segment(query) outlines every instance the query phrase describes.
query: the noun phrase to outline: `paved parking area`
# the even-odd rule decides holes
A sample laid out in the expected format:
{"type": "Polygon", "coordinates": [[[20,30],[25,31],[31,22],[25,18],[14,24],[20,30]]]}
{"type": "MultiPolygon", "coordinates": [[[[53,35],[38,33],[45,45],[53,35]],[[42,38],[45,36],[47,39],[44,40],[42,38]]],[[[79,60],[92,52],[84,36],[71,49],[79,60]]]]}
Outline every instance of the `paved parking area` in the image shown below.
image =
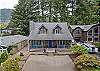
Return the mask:
{"type": "Polygon", "coordinates": [[[23,71],[76,71],[74,69],[74,65],[71,60],[69,56],[68,55],[64,56],[52,56],[38,55],[30,55],[30,56],[27,61],[22,70],[23,71]]]}

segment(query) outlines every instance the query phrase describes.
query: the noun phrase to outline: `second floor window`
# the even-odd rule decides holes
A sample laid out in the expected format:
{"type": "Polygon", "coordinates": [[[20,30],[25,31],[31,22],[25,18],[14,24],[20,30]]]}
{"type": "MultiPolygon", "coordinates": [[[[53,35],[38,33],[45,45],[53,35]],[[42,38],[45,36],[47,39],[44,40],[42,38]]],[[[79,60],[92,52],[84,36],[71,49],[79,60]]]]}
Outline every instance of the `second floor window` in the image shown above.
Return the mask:
{"type": "Polygon", "coordinates": [[[53,33],[56,34],[61,34],[62,33],[61,30],[62,28],[58,26],[54,29],[53,28],[53,33]]]}
{"type": "Polygon", "coordinates": [[[47,30],[43,25],[39,30],[39,34],[47,34],[47,30]]]}
{"type": "Polygon", "coordinates": [[[76,34],[81,34],[82,33],[81,29],[76,29],[76,31],[75,29],[73,33],[76,34]]]}

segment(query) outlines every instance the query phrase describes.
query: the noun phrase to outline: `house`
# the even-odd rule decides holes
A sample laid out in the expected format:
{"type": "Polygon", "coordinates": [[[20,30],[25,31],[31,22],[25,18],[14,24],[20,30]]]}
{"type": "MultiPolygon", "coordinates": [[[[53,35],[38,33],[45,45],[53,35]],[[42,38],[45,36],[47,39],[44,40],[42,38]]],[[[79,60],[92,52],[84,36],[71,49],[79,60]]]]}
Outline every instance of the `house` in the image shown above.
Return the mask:
{"type": "Polygon", "coordinates": [[[3,28],[5,29],[0,29],[0,32],[3,33],[4,36],[11,35],[16,35],[17,33],[17,28],[3,28]]]}
{"type": "Polygon", "coordinates": [[[30,49],[35,48],[68,48],[70,45],[73,39],[73,38],[68,28],[68,27],[67,23],[45,23],[47,22],[43,23],[45,22],[39,22],[41,23],[31,21],[30,24],[30,34],[28,39],[29,45],[29,47],[30,49]]]}
{"type": "Polygon", "coordinates": [[[100,24],[98,23],[99,24],[86,25],[71,25],[70,24],[69,29],[73,37],[76,42],[84,41],[95,42],[100,42],[100,24]]]}
{"type": "Polygon", "coordinates": [[[0,53],[7,51],[7,47],[3,45],[2,44],[1,39],[0,42],[0,53]]]}
{"type": "Polygon", "coordinates": [[[17,49],[16,47],[15,52],[21,49],[27,45],[27,37],[26,36],[18,35],[12,35],[10,36],[6,36],[0,37],[1,44],[0,45],[3,46],[8,47],[9,46],[16,45],[17,49]]]}

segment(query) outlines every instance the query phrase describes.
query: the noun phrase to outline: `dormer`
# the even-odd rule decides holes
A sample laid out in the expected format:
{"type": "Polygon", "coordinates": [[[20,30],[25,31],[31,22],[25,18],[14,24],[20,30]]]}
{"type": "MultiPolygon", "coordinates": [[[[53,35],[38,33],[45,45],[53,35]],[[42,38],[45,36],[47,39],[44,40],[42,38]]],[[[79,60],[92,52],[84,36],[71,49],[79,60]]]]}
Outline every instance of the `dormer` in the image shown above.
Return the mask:
{"type": "Polygon", "coordinates": [[[39,29],[39,34],[47,34],[47,30],[48,32],[47,27],[46,29],[44,25],[42,25],[39,29]]]}
{"type": "Polygon", "coordinates": [[[62,33],[62,29],[59,25],[55,25],[57,26],[53,29],[53,34],[61,34],[62,33]]]}

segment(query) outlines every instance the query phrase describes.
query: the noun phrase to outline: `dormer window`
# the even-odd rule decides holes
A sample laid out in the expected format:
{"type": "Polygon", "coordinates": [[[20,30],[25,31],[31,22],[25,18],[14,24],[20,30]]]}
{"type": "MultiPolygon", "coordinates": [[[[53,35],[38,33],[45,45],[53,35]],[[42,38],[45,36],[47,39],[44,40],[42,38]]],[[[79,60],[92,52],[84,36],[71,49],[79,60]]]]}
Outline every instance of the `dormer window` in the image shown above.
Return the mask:
{"type": "Polygon", "coordinates": [[[47,29],[43,26],[39,28],[39,34],[47,34],[47,29]]]}
{"type": "Polygon", "coordinates": [[[62,28],[57,25],[53,30],[53,33],[56,34],[61,34],[62,33],[61,30],[62,28]]]}
{"type": "Polygon", "coordinates": [[[81,32],[80,28],[79,30],[78,28],[76,31],[76,34],[80,34],[81,32]]]}

